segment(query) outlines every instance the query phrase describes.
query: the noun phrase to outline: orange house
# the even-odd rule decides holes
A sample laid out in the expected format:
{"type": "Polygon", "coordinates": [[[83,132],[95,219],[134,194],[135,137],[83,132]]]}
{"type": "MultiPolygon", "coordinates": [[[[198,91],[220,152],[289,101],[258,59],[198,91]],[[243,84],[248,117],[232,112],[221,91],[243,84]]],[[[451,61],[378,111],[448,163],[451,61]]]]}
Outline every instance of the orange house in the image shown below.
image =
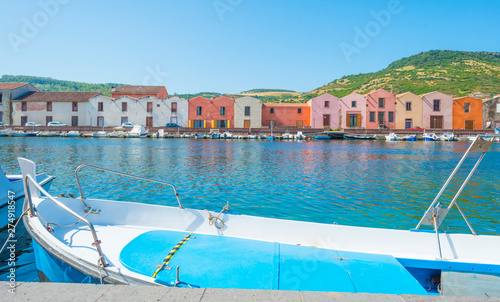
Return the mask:
{"type": "Polygon", "coordinates": [[[306,103],[265,103],[262,107],[262,126],[271,128],[282,127],[298,127],[296,128],[310,127],[310,106],[306,103]]]}
{"type": "Polygon", "coordinates": [[[188,101],[188,115],[189,117],[188,126],[196,128],[227,128],[234,127],[234,99],[223,96],[212,99],[208,99],[200,96],[193,98],[188,101]]]}
{"type": "Polygon", "coordinates": [[[453,129],[479,130],[483,130],[483,104],[482,100],[470,97],[462,97],[460,98],[455,98],[453,101],[453,129]]]}

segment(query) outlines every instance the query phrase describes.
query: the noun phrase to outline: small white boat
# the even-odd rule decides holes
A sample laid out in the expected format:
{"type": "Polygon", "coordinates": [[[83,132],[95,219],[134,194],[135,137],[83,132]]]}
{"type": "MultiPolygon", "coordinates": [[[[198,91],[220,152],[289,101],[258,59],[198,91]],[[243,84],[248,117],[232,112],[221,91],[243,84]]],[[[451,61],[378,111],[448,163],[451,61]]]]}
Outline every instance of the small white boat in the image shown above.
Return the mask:
{"type": "Polygon", "coordinates": [[[0,129],[0,137],[4,137],[11,136],[12,132],[13,131],[9,128],[5,128],[5,127],[2,129],[0,129]]]}
{"type": "Polygon", "coordinates": [[[298,131],[296,135],[294,135],[294,139],[297,140],[305,140],[306,138],[305,134],[304,136],[302,132],[303,131],[298,131]]]}
{"type": "Polygon", "coordinates": [[[227,131],[225,132],[221,134],[220,133],[220,138],[223,139],[232,139],[233,137],[233,135],[229,132],[227,131]]]}
{"type": "Polygon", "coordinates": [[[257,135],[254,135],[250,134],[246,137],[249,139],[257,139],[258,138],[257,135]]]}
{"type": "Polygon", "coordinates": [[[454,133],[448,132],[444,133],[442,134],[444,135],[439,136],[439,139],[442,141],[458,141],[458,139],[459,138],[455,137],[454,133]]]}
{"type": "Polygon", "coordinates": [[[12,137],[24,137],[37,136],[38,132],[33,132],[17,131],[13,131],[11,134],[12,137]]]}
{"type": "Polygon", "coordinates": [[[416,141],[418,140],[418,136],[415,134],[413,135],[407,135],[402,137],[402,140],[409,141],[416,141]]]}
{"type": "Polygon", "coordinates": [[[144,127],[140,125],[135,125],[131,131],[129,133],[128,131],[127,137],[132,138],[143,138],[147,137],[148,133],[144,127]]]}
{"type": "Polygon", "coordinates": [[[423,135],[425,141],[438,141],[440,140],[438,136],[434,133],[424,133],[424,137],[423,135]]]}
{"type": "MultiPolygon", "coordinates": [[[[24,177],[28,179],[30,194],[24,206],[30,214],[23,217],[24,226],[32,237],[37,269],[41,278],[54,282],[76,282],[211,288],[270,289],[306,291],[349,292],[426,295],[451,294],[459,288],[464,296],[500,296],[496,286],[500,280],[500,235],[478,235],[464,216],[472,234],[440,232],[440,226],[451,208],[458,205],[459,190],[446,209],[439,201],[442,194],[465,159],[472,152],[486,153],[492,143],[478,138],[469,148],[414,230],[405,230],[361,227],[294,221],[242,215],[230,211],[228,206],[216,213],[207,210],[187,209],[183,207],[174,185],[161,181],[135,176],[87,165],[80,165],[75,172],[81,198],[55,198],[33,181],[34,162],[19,158],[24,177]],[[173,198],[179,207],[145,204],[136,200],[130,202],[85,198],[77,173],[85,167],[146,181],[156,182],[173,188],[173,198]],[[419,230],[424,225],[430,229],[419,230]]],[[[467,177],[462,186],[471,178],[467,177]]]]}
{"type": "Polygon", "coordinates": [[[389,141],[397,141],[401,140],[401,136],[400,138],[397,134],[393,133],[388,134],[390,135],[385,136],[386,140],[389,141]]]}
{"type": "Polygon", "coordinates": [[[196,136],[193,134],[187,134],[185,133],[181,135],[181,138],[193,138],[196,136]]]}
{"type": "Polygon", "coordinates": [[[56,137],[60,135],[56,132],[50,131],[42,131],[44,132],[40,132],[36,135],[38,136],[43,137],[56,137]]]}
{"type": "Polygon", "coordinates": [[[104,131],[98,131],[100,132],[93,133],[92,136],[94,138],[104,138],[108,136],[108,132],[104,131]]]}
{"type": "Polygon", "coordinates": [[[113,132],[112,132],[107,136],[110,138],[126,138],[128,133],[127,132],[124,128],[120,127],[115,127],[113,132]]]}
{"type": "Polygon", "coordinates": [[[70,131],[62,133],[61,133],[60,137],[80,137],[82,134],[78,131],[70,131]]]}
{"type": "Polygon", "coordinates": [[[288,131],[284,133],[281,138],[284,140],[290,140],[294,139],[294,135],[290,134],[288,131]]]}
{"type": "MultiPolygon", "coordinates": [[[[16,219],[19,218],[22,213],[22,208],[24,200],[23,198],[25,193],[22,179],[22,175],[5,175],[0,166],[0,229],[3,229],[9,223],[13,224],[16,219]]],[[[50,176],[44,173],[36,175],[36,182],[48,192],[52,183],[55,178],[54,176],[50,176]]],[[[35,176],[35,173],[31,174],[35,176]]]]}

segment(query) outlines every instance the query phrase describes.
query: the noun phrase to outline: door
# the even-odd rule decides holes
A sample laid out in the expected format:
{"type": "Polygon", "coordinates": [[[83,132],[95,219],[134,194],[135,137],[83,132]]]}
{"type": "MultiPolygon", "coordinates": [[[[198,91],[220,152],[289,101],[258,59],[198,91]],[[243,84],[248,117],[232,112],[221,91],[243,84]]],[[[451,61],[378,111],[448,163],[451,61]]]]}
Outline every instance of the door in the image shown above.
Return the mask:
{"type": "Polygon", "coordinates": [[[405,122],[405,129],[412,128],[412,119],[406,119],[405,122]]]}
{"type": "Polygon", "coordinates": [[[473,130],[474,128],[474,120],[465,120],[465,125],[464,129],[467,130],[473,130]]]}
{"type": "Polygon", "coordinates": [[[275,129],[276,128],[275,124],[276,126],[276,121],[272,120],[271,119],[269,126],[271,129],[275,129]]]}
{"type": "Polygon", "coordinates": [[[97,118],[97,126],[100,127],[104,127],[104,117],[100,116],[98,117],[97,118]]]}
{"type": "Polygon", "coordinates": [[[153,127],[153,117],[146,117],[146,127],[153,127]]]}
{"type": "MultiPolygon", "coordinates": [[[[21,126],[24,126],[26,124],[28,119],[27,120],[27,116],[21,116],[21,126]]],[[[0,120],[1,122],[1,118],[0,120]]]]}
{"type": "Polygon", "coordinates": [[[433,129],[443,129],[443,116],[431,116],[430,119],[430,128],[433,129]]]}
{"type": "Polygon", "coordinates": [[[325,114],[324,116],[323,114],[323,126],[330,126],[330,116],[329,114],[325,114]]]}
{"type": "Polygon", "coordinates": [[[297,128],[303,128],[303,121],[296,121],[297,128]]]}
{"type": "Polygon", "coordinates": [[[71,121],[71,125],[74,127],[78,126],[78,116],[72,116],[71,121]]]}
{"type": "Polygon", "coordinates": [[[250,120],[244,120],[244,128],[250,128],[250,120]]]}

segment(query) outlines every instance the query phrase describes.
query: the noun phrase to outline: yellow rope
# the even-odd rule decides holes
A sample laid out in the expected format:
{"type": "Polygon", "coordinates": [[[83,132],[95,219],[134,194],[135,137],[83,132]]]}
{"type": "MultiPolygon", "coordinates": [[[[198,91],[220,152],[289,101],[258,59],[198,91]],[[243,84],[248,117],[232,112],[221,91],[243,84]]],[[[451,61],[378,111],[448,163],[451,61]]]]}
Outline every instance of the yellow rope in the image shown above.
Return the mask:
{"type": "Polygon", "coordinates": [[[185,243],[191,238],[192,232],[191,232],[174,247],[165,258],[162,263],[161,267],[160,267],[156,270],[152,276],[154,279],[158,273],[165,267],[163,266],[167,266],[169,262],[184,243],[185,243]]]}
{"type": "Polygon", "coordinates": [[[224,206],[220,213],[216,216],[213,216],[206,208],[204,211],[208,212],[209,218],[208,216],[209,225],[216,225],[214,226],[218,229],[222,229],[224,226],[225,225],[223,221],[220,217],[221,214],[225,211],[229,211],[229,206],[227,205],[225,206],[224,206]],[[221,222],[222,225],[220,226],[221,227],[217,226],[217,220],[221,222]]]}

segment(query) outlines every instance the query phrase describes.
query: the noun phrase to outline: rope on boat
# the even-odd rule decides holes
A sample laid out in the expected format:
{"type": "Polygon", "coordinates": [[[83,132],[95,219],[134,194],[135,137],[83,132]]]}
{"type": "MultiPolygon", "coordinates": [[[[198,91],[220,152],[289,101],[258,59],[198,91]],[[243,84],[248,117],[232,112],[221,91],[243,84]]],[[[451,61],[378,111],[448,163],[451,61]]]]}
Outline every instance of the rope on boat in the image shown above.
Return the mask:
{"type": "MultiPolygon", "coordinates": [[[[54,225],[63,228],[70,227],[74,226],[81,222],[82,222],[82,220],[78,220],[78,221],[70,225],[60,225],[56,223],[49,223],[42,217],[41,213],[37,211],[38,214],[45,224],[45,228],[50,232],[54,232],[54,228],[51,226],[54,225]]],[[[86,218],[91,212],[92,211],[88,211],[83,218],[86,218]]]]}
{"type": "Polygon", "coordinates": [[[225,211],[230,211],[229,206],[229,204],[225,205],[227,206],[224,206],[220,213],[216,216],[214,216],[206,209],[203,210],[207,212],[208,212],[209,217],[208,218],[209,224],[210,226],[214,225],[217,229],[222,229],[225,225],[224,221],[220,218],[221,214],[225,211]],[[221,224],[220,227],[217,225],[217,221],[220,221],[221,224]]]}
{"type": "Polygon", "coordinates": [[[153,273],[152,277],[155,278],[156,276],[164,267],[168,265],[168,264],[175,254],[180,248],[185,243],[191,238],[192,232],[191,232],[174,247],[165,258],[162,263],[162,265],[153,273]]]}
{"type": "MultiPolygon", "coordinates": [[[[29,208],[23,212],[17,220],[12,229],[16,230],[17,225],[21,219],[29,210],[29,208]]],[[[10,233],[7,237],[7,239],[4,244],[0,250],[0,254],[2,253],[4,249],[7,245],[7,244],[10,240],[11,235],[10,233]]]]}

